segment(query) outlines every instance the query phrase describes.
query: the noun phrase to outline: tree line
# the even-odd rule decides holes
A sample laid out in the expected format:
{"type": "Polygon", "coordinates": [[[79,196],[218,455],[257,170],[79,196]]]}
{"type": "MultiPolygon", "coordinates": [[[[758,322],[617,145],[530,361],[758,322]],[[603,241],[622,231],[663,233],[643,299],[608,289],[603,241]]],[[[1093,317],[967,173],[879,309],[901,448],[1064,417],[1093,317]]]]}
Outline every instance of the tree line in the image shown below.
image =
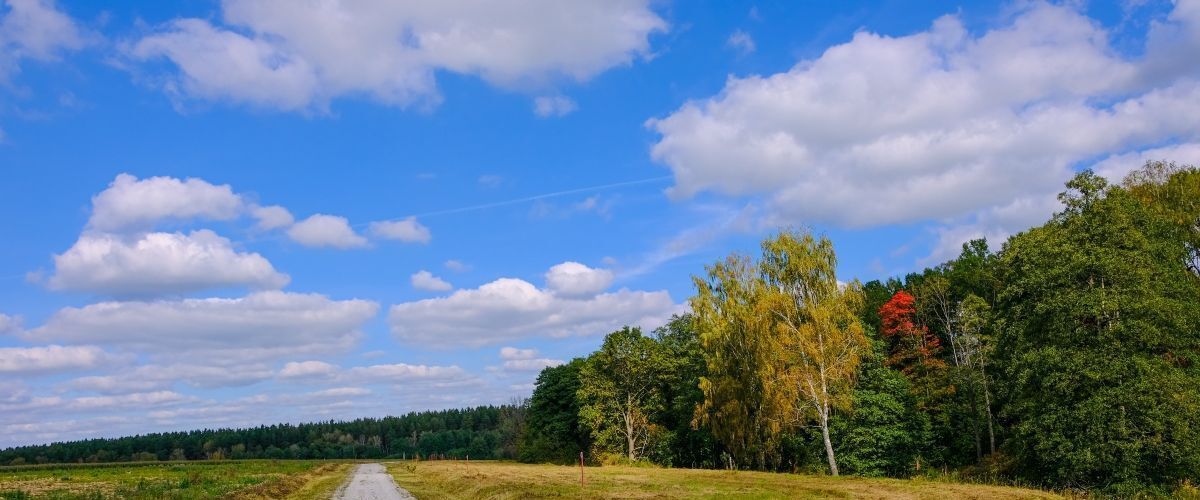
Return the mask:
{"type": "Polygon", "coordinates": [[[249,459],[258,458],[281,459],[444,458],[516,459],[519,438],[523,428],[524,409],[516,404],[436,411],[414,412],[402,416],[297,424],[282,424],[242,429],[213,429],[149,434],[111,439],[95,439],[11,448],[0,451],[0,464],[19,465],[23,464],[134,461],[249,459]]]}
{"type": "Polygon", "coordinates": [[[814,472],[906,477],[933,472],[986,481],[1016,481],[1049,487],[1097,490],[1119,495],[1169,492],[1200,482],[1200,169],[1153,161],[1114,186],[1088,170],[1075,176],[1059,196],[1063,209],[1044,224],[1011,237],[994,253],[983,239],[965,243],[958,258],[907,276],[863,284],[838,280],[832,242],[804,231],[784,230],[764,240],[757,256],[733,254],[696,275],[691,312],[648,334],[634,327],[610,333],[596,353],[541,372],[529,404],[518,458],[532,462],[572,462],[581,450],[600,462],[645,461],[672,466],[814,472]]]}

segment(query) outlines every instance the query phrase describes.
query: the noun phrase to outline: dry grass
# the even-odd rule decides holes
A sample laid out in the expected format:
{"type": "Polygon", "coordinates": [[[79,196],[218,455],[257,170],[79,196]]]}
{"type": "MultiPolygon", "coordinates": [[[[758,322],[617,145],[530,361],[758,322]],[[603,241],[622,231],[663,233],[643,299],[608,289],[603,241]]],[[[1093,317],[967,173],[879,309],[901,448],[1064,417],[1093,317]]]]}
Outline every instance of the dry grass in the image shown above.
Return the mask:
{"type": "Polygon", "coordinates": [[[284,498],[296,500],[321,499],[329,499],[340,484],[345,481],[354,466],[348,463],[328,463],[314,468],[304,473],[282,475],[272,480],[237,491],[228,497],[232,500],[259,500],[280,499],[284,498]]]}
{"type": "Polygon", "coordinates": [[[1062,498],[1052,493],[1032,489],[913,480],[877,479],[709,470],[642,468],[615,466],[585,468],[586,483],[581,488],[579,467],[471,461],[467,462],[395,462],[386,464],[398,484],[423,500],[470,498],[481,499],[554,498],[614,498],[631,499],[654,498],[781,498],[962,499],[997,499],[1062,498]]]}

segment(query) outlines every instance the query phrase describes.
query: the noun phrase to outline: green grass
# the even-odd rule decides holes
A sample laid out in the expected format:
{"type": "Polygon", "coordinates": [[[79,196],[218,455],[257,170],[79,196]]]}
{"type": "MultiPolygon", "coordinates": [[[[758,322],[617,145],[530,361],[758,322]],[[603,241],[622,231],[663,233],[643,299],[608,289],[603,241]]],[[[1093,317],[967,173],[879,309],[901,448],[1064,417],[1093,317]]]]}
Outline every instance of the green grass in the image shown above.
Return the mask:
{"type": "Polygon", "coordinates": [[[319,461],[292,461],[249,460],[245,461],[98,464],[73,464],[21,467],[0,469],[0,500],[40,499],[71,500],[144,499],[273,498],[328,498],[352,468],[350,464],[319,461]]]}
{"type": "Polygon", "coordinates": [[[394,462],[385,464],[397,483],[422,500],[457,499],[576,498],[713,498],[792,499],[815,498],[934,499],[951,498],[976,499],[1061,498],[1053,493],[1031,489],[918,480],[877,479],[755,472],[610,466],[585,468],[585,485],[580,486],[580,469],[575,467],[473,461],[468,462],[394,462]]]}

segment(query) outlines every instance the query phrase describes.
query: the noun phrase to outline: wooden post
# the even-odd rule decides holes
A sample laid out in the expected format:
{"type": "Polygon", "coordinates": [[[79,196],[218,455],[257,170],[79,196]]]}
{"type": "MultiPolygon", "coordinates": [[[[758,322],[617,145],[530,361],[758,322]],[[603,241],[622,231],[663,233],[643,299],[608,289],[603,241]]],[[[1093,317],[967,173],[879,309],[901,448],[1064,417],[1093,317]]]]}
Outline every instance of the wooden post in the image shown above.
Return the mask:
{"type": "Polygon", "coordinates": [[[585,487],[584,474],[584,455],[582,450],[579,455],[580,473],[581,488],[585,487]]]}

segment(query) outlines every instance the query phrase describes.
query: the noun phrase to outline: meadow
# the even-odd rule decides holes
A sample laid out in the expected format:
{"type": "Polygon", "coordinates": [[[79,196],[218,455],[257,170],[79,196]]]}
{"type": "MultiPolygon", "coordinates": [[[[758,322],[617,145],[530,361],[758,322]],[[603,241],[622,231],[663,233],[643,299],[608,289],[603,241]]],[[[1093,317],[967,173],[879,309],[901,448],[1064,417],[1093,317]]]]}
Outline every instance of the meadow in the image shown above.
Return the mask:
{"type": "Polygon", "coordinates": [[[247,460],[241,461],[187,462],[144,462],[101,464],[59,464],[0,468],[0,500],[38,499],[73,500],[142,499],[200,499],[219,498],[242,499],[328,499],[353,469],[354,464],[347,462],[268,460],[247,460]]]}
{"type": "Polygon", "coordinates": [[[384,462],[398,484],[421,500],[459,499],[598,498],[716,499],[721,498],[783,499],[828,498],[919,499],[1037,499],[1062,498],[1052,493],[1033,489],[943,482],[917,479],[905,480],[736,471],[617,466],[587,467],[584,471],[584,485],[580,485],[580,470],[577,466],[535,465],[487,461],[442,461],[438,462],[384,462]]]}

